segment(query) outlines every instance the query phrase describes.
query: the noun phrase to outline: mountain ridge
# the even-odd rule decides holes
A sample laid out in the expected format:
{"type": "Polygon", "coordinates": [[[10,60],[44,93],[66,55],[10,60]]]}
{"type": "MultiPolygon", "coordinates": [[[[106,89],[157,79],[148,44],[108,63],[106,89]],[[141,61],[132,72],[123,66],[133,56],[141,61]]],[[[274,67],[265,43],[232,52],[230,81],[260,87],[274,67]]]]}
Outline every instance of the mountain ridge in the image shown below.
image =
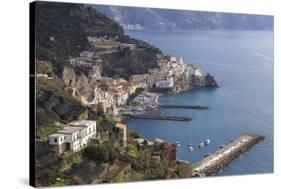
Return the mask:
{"type": "Polygon", "coordinates": [[[208,30],[219,29],[242,30],[269,30],[273,29],[273,16],[263,15],[240,14],[236,13],[224,13],[216,12],[198,11],[184,10],[166,9],[150,8],[128,7],[119,6],[97,5],[92,5],[97,11],[102,13],[109,17],[113,20],[120,24],[125,29],[142,29],[165,30],[208,30]]]}

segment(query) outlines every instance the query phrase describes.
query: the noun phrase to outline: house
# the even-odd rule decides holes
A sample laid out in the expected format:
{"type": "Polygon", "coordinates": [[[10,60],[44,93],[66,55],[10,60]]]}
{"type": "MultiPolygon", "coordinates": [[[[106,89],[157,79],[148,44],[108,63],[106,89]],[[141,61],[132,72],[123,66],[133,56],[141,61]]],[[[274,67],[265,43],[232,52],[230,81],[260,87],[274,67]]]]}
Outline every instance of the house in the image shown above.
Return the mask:
{"type": "Polygon", "coordinates": [[[174,81],[173,77],[169,77],[171,78],[165,78],[167,79],[160,80],[155,83],[156,88],[163,89],[168,89],[173,87],[174,85],[174,81]]]}
{"type": "Polygon", "coordinates": [[[146,88],[147,86],[147,78],[150,76],[147,74],[135,74],[137,75],[132,75],[130,79],[130,83],[131,83],[137,86],[137,88],[146,88]]]}
{"type": "Polygon", "coordinates": [[[126,125],[121,123],[117,123],[113,129],[113,130],[117,135],[117,137],[120,143],[124,145],[122,146],[125,146],[126,148],[127,144],[127,127],[126,125]]]}
{"type": "Polygon", "coordinates": [[[84,120],[80,121],[74,121],[68,124],[62,129],[57,131],[56,133],[49,135],[49,144],[53,146],[57,149],[59,154],[63,153],[65,151],[69,151],[69,150],[73,151],[77,151],[84,147],[89,143],[90,139],[95,138],[96,134],[96,121],[88,120],[84,120]]]}

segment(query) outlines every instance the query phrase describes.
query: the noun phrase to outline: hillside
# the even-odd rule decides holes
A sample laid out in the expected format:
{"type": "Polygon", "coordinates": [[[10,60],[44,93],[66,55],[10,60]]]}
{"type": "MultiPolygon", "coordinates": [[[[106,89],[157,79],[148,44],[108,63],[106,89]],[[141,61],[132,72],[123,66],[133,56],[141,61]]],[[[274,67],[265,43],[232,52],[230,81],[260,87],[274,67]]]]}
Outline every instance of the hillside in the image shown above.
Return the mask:
{"type": "Polygon", "coordinates": [[[156,54],[161,52],[156,48],[146,43],[129,37],[125,35],[122,27],[118,24],[97,11],[91,7],[87,7],[82,4],[61,3],[41,2],[37,2],[36,5],[36,29],[36,59],[51,62],[53,66],[55,74],[59,76],[61,75],[63,68],[69,62],[69,58],[79,56],[79,53],[86,50],[90,50],[94,52],[101,49],[94,49],[88,41],[87,37],[97,37],[97,38],[105,36],[109,38],[113,38],[118,37],[118,42],[135,44],[137,46],[146,47],[135,52],[126,50],[128,51],[113,54],[114,57],[118,56],[121,60],[129,58],[132,59],[139,57],[136,62],[130,62],[129,66],[125,63],[119,61],[118,64],[109,56],[105,57],[108,59],[104,63],[104,68],[108,68],[102,72],[111,76],[112,76],[115,69],[125,70],[127,73],[124,75],[129,75],[136,70],[140,70],[139,72],[147,71],[147,68],[156,66],[153,61],[156,54]],[[148,56],[151,60],[147,61],[148,56]]]}
{"type": "Polygon", "coordinates": [[[95,9],[111,18],[127,29],[142,29],[140,28],[159,30],[199,30],[220,29],[243,30],[267,30],[273,28],[273,17],[271,16],[258,15],[225,13],[181,10],[164,9],[148,8],[126,7],[116,6],[94,5],[95,9]]]}

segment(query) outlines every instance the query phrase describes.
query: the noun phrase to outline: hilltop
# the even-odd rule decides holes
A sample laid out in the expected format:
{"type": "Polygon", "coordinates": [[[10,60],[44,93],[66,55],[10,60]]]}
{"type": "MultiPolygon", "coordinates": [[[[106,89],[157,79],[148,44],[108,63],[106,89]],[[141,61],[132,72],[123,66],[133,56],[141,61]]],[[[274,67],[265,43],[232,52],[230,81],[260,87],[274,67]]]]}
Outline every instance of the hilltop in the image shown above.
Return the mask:
{"type": "MultiPolygon", "coordinates": [[[[119,24],[100,13],[91,7],[87,7],[81,4],[62,3],[40,2],[36,2],[36,9],[41,11],[36,11],[36,59],[51,62],[56,75],[61,76],[64,65],[69,64],[69,58],[79,56],[79,53],[86,50],[90,50],[96,52],[104,49],[95,48],[88,42],[88,37],[97,37],[95,38],[105,37],[109,39],[113,39],[118,42],[123,43],[135,44],[138,48],[135,50],[125,49],[118,52],[104,55],[107,59],[104,63],[104,69],[103,73],[108,76],[113,76],[115,71],[119,69],[123,70],[123,74],[129,76],[135,73],[142,73],[147,72],[148,68],[153,68],[158,66],[155,64],[156,54],[161,52],[159,49],[145,42],[131,38],[124,34],[123,28],[119,24]],[[125,61],[134,59],[136,61],[125,61]],[[111,61],[112,59],[116,59],[116,61],[111,61]]],[[[76,68],[75,71],[80,72],[76,68]]]]}

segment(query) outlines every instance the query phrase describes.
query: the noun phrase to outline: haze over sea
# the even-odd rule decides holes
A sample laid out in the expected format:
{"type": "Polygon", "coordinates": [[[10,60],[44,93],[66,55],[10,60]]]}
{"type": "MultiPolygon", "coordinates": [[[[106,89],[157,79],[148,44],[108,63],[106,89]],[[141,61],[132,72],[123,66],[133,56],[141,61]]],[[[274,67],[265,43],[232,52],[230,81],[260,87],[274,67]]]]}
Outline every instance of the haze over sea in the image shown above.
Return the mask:
{"type": "Polygon", "coordinates": [[[182,146],[177,149],[177,155],[178,159],[188,160],[193,163],[202,159],[208,153],[213,153],[222,145],[236,138],[245,133],[250,134],[258,134],[267,137],[264,141],[255,146],[248,152],[241,156],[237,159],[225,169],[218,174],[221,175],[249,174],[262,173],[268,173],[273,172],[273,70],[274,66],[273,57],[273,31],[227,31],[223,30],[211,31],[158,31],[136,30],[127,30],[126,33],[132,37],[144,40],[154,45],[159,48],[165,53],[177,56],[178,58],[182,57],[186,63],[194,64],[198,65],[204,74],[208,72],[215,76],[220,88],[214,89],[197,89],[173,95],[164,95],[159,98],[159,102],[164,104],[197,105],[207,105],[210,109],[205,111],[176,109],[161,109],[162,114],[175,115],[187,115],[192,117],[192,121],[188,122],[163,121],[151,120],[136,120],[132,119],[128,120],[128,126],[146,138],[154,139],[156,137],[162,138],[171,143],[180,142],[182,146]],[[207,146],[201,149],[195,148],[191,154],[186,146],[190,143],[195,144],[205,140],[211,138],[211,143],[207,146]]]}

